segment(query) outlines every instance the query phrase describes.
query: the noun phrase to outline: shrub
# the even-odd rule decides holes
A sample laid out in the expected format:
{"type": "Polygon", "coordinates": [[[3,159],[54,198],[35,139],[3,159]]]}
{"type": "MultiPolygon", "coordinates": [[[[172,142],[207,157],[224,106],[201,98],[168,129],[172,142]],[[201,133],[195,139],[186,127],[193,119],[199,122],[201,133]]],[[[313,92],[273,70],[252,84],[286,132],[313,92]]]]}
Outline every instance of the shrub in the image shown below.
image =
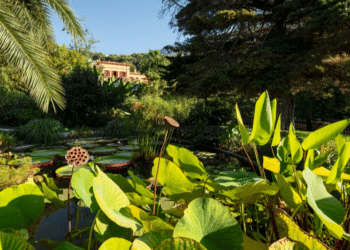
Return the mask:
{"type": "Polygon", "coordinates": [[[17,133],[18,140],[22,140],[26,143],[35,144],[39,144],[49,146],[56,144],[61,138],[60,131],[62,127],[61,123],[57,121],[50,118],[43,119],[36,119],[31,121],[24,126],[20,127],[17,133]]]}
{"type": "Polygon", "coordinates": [[[106,125],[105,130],[105,135],[110,137],[121,138],[130,135],[128,127],[129,123],[128,125],[129,118],[125,117],[126,118],[119,118],[119,117],[112,120],[106,125]]]}
{"type": "Polygon", "coordinates": [[[4,133],[0,132],[0,151],[5,151],[9,149],[9,148],[14,146],[15,144],[15,138],[7,133],[4,133]]]}

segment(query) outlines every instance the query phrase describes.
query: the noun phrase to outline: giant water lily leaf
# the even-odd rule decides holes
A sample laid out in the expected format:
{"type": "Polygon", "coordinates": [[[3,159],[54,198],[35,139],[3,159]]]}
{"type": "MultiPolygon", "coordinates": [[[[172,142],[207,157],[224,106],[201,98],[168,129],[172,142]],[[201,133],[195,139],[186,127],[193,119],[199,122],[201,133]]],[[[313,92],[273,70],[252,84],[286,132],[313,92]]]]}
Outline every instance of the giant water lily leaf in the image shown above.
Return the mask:
{"type": "Polygon", "coordinates": [[[111,238],[116,237],[128,239],[131,239],[133,233],[131,229],[118,226],[117,224],[112,221],[100,210],[97,214],[96,221],[94,228],[95,236],[98,241],[102,243],[111,238]]]}
{"type": "Polygon", "coordinates": [[[105,214],[108,218],[120,226],[130,228],[134,231],[137,231],[141,229],[141,225],[133,219],[122,214],[120,210],[131,204],[124,192],[120,189],[118,185],[111,180],[108,176],[99,169],[98,169],[98,174],[93,180],[93,191],[97,202],[101,209],[105,214]]]}
{"type": "Polygon", "coordinates": [[[236,110],[236,115],[238,123],[238,127],[241,135],[243,145],[247,145],[251,140],[251,136],[249,135],[247,130],[244,125],[243,120],[240,113],[239,108],[237,102],[235,106],[236,110]]]}
{"type": "Polygon", "coordinates": [[[251,137],[258,145],[263,145],[267,144],[270,139],[273,132],[274,127],[270,100],[267,91],[265,91],[259,98],[257,102],[256,101],[255,109],[253,125],[251,137]]]}
{"type": "Polygon", "coordinates": [[[280,136],[281,130],[281,115],[280,114],[276,125],[276,126],[273,137],[271,146],[277,146],[279,145],[281,138],[281,134],[280,136]]]}
{"type": "Polygon", "coordinates": [[[132,171],[128,171],[129,176],[132,178],[132,185],[135,190],[141,195],[146,198],[153,199],[153,193],[148,189],[147,189],[146,185],[141,179],[134,175],[132,171]]]}
{"type": "Polygon", "coordinates": [[[121,238],[111,238],[106,241],[100,246],[99,250],[112,250],[116,249],[121,250],[129,250],[131,249],[132,243],[129,241],[125,239],[121,238]]]}
{"type": "MultiPolygon", "coordinates": [[[[158,174],[158,182],[162,184],[169,195],[183,195],[183,198],[187,201],[192,200],[191,196],[195,187],[193,183],[187,179],[185,175],[178,166],[174,163],[161,157],[158,174]],[[187,193],[190,197],[185,197],[187,193]]],[[[156,177],[157,170],[159,158],[154,159],[154,165],[152,169],[152,174],[155,179],[156,177]]]]}
{"type": "Polygon", "coordinates": [[[288,137],[289,137],[289,141],[291,153],[292,163],[297,164],[302,160],[303,156],[303,151],[301,146],[295,134],[293,124],[291,123],[290,125],[288,137]]]}
{"type": "Polygon", "coordinates": [[[329,184],[336,184],[339,180],[340,182],[342,172],[343,172],[348,161],[350,157],[350,142],[346,142],[342,147],[341,151],[337,160],[332,168],[332,169],[327,179],[326,183],[329,184]]]}
{"type": "Polygon", "coordinates": [[[329,248],[326,246],[316,238],[313,236],[307,233],[301,229],[300,228],[286,212],[281,209],[276,209],[275,212],[277,226],[279,233],[280,237],[287,237],[297,242],[301,243],[307,247],[307,249],[312,249],[325,250],[329,248]]]}
{"type": "Polygon", "coordinates": [[[151,250],[153,249],[163,241],[167,239],[172,238],[172,234],[171,233],[167,231],[162,231],[164,232],[154,232],[146,233],[134,240],[131,250],[151,250]]]}
{"type": "Polygon", "coordinates": [[[240,187],[248,183],[253,182],[253,183],[258,181],[263,180],[261,177],[256,174],[251,172],[237,171],[221,171],[214,180],[221,185],[228,188],[236,187],[240,187]]]}
{"type": "Polygon", "coordinates": [[[325,126],[313,132],[303,141],[302,146],[304,150],[315,149],[319,147],[323,144],[333,139],[338,135],[349,125],[350,121],[350,119],[347,119],[325,126]]]}
{"type": "Polygon", "coordinates": [[[268,248],[266,244],[259,242],[256,241],[250,238],[246,235],[244,233],[243,238],[243,240],[244,250],[268,250],[268,248]]]}
{"type": "Polygon", "coordinates": [[[44,197],[57,206],[61,208],[64,208],[65,206],[64,202],[58,198],[57,193],[52,190],[46,186],[47,185],[43,182],[41,182],[42,189],[44,194],[44,197]]]}
{"type": "Polygon", "coordinates": [[[255,200],[259,198],[261,194],[274,195],[278,192],[279,188],[278,187],[275,183],[269,184],[266,180],[262,179],[256,182],[251,182],[244,185],[240,187],[232,189],[221,194],[235,200],[239,200],[243,202],[244,203],[250,203],[255,202],[255,200]]]}
{"type": "Polygon", "coordinates": [[[153,249],[156,250],[208,250],[203,245],[199,243],[194,240],[186,238],[170,238],[161,242],[158,246],[153,249]]]}
{"type": "Polygon", "coordinates": [[[342,237],[344,231],[341,225],[339,225],[343,222],[345,215],[345,211],[340,202],[334,197],[328,193],[323,183],[322,178],[313,173],[310,169],[306,168],[303,172],[304,179],[307,183],[307,201],[314,211],[325,225],[333,236],[339,239],[342,237]]]}
{"type": "Polygon", "coordinates": [[[270,245],[268,249],[271,250],[309,250],[309,248],[308,248],[304,245],[302,243],[293,241],[286,237],[284,238],[279,240],[270,245]]]}
{"type": "Polygon", "coordinates": [[[184,216],[178,222],[175,228],[173,236],[176,237],[184,237],[189,238],[201,243],[207,250],[243,249],[243,234],[237,221],[233,218],[228,209],[219,202],[213,199],[203,198],[197,198],[191,202],[185,212],[184,216]]]}
{"type": "Polygon", "coordinates": [[[0,250],[25,250],[35,250],[34,246],[30,245],[26,240],[19,236],[12,233],[7,233],[0,231],[0,250]]]}
{"type": "Polygon", "coordinates": [[[90,208],[91,212],[95,213],[99,210],[99,206],[97,203],[93,193],[93,180],[95,176],[95,174],[90,170],[84,168],[80,168],[79,171],[73,174],[71,182],[72,187],[74,190],[74,196],[82,200],[86,206],[90,208]]]}
{"type": "Polygon", "coordinates": [[[166,149],[166,153],[173,158],[173,162],[179,166],[184,172],[186,175],[194,179],[204,179],[207,177],[207,173],[202,162],[198,160],[198,159],[192,152],[185,148],[179,147],[172,145],[168,145],[166,149]]]}
{"type": "Polygon", "coordinates": [[[53,249],[55,250],[85,250],[82,248],[78,247],[71,243],[67,241],[62,242],[57,248],[53,249]]]}
{"type": "Polygon", "coordinates": [[[124,208],[121,211],[124,215],[130,217],[128,218],[133,218],[139,222],[142,226],[143,229],[145,233],[151,232],[172,231],[174,230],[173,226],[159,218],[160,217],[150,215],[146,212],[140,208],[132,205],[129,206],[124,208]]]}
{"type": "Polygon", "coordinates": [[[269,157],[263,156],[263,168],[268,170],[274,173],[279,173],[281,168],[279,160],[275,158],[271,158],[269,157]]]}
{"type": "Polygon", "coordinates": [[[20,185],[5,189],[0,192],[0,228],[7,228],[20,229],[29,227],[40,215],[42,213],[44,206],[44,197],[42,193],[38,187],[34,185],[30,184],[22,184],[20,185]]]}
{"type": "Polygon", "coordinates": [[[133,205],[140,206],[146,205],[153,204],[153,199],[151,199],[147,197],[138,195],[137,193],[132,192],[130,193],[125,193],[125,194],[133,205]]]}
{"type": "Polygon", "coordinates": [[[278,173],[278,174],[275,175],[279,189],[280,194],[283,200],[290,208],[295,209],[302,203],[302,200],[300,196],[286,179],[284,176],[278,173]]]}

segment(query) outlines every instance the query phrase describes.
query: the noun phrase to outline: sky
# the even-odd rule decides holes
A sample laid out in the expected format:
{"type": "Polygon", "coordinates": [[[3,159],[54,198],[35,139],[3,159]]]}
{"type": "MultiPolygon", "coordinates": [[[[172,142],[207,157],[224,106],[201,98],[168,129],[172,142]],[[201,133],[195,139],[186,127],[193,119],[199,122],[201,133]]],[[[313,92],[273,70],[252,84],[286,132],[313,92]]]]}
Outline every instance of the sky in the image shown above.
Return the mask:
{"type": "MultiPolygon", "coordinates": [[[[162,7],[162,0],[71,0],[71,5],[77,16],[84,19],[83,25],[91,32],[95,40],[101,41],[95,45],[95,51],[104,53],[105,55],[114,54],[120,55],[121,54],[128,55],[134,53],[146,53],[150,50],[162,49],[165,45],[172,45],[177,41],[184,40],[168,26],[171,16],[169,15],[159,19],[159,13],[162,7]]],[[[61,45],[65,44],[67,47],[71,42],[71,37],[66,31],[62,31],[64,26],[58,16],[52,15],[52,22],[55,29],[56,42],[61,45]]]]}

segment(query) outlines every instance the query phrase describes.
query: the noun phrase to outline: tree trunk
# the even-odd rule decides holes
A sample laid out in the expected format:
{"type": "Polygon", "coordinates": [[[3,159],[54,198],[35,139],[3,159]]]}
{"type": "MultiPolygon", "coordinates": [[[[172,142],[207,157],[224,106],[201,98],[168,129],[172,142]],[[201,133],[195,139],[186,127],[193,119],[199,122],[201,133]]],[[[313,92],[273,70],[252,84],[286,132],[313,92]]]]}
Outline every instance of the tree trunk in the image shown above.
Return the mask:
{"type": "Polygon", "coordinates": [[[292,123],[295,128],[294,118],[295,104],[295,99],[294,95],[284,93],[279,96],[278,101],[278,105],[277,114],[281,114],[281,129],[285,130],[289,130],[289,125],[292,123]]]}

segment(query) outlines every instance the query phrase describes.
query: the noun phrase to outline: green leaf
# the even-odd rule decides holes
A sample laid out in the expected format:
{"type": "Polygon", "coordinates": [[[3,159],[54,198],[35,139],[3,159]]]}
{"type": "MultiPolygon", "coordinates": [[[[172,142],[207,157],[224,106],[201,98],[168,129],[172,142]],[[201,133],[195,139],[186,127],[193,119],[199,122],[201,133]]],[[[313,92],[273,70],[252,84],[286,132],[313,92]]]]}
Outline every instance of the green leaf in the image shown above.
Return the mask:
{"type": "Polygon", "coordinates": [[[117,224],[112,221],[100,210],[97,214],[96,221],[94,228],[95,236],[98,241],[102,243],[110,238],[115,237],[123,238],[127,239],[131,239],[133,233],[131,229],[118,226],[117,224]]]}
{"type": "Polygon", "coordinates": [[[254,116],[253,127],[251,136],[254,141],[255,141],[257,145],[263,145],[267,144],[270,139],[273,132],[273,125],[274,127],[271,109],[271,106],[269,98],[267,91],[261,95],[256,103],[255,108],[255,112],[254,116]]]}
{"type": "Polygon", "coordinates": [[[57,206],[61,208],[63,208],[65,207],[65,203],[61,200],[60,200],[55,192],[48,188],[44,182],[41,182],[42,189],[44,194],[44,197],[57,206]]]}
{"type": "Polygon", "coordinates": [[[303,141],[302,146],[304,150],[315,149],[319,147],[328,141],[333,139],[339,134],[349,125],[350,121],[350,119],[346,119],[341,121],[328,125],[313,132],[303,141]]]}
{"type": "Polygon", "coordinates": [[[151,199],[147,197],[141,196],[136,193],[132,192],[128,193],[125,193],[125,194],[133,205],[137,206],[141,206],[146,205],[153,204],[153,199],[151,199]]]}
{"type": "Polygon", "coordinates": [[[237,102],[236,105],[236,115],[239,127],[240,135],[241,133],[242,143],[243,145],[247,145],[251,141],[251,137],[248,133],[247,130],[244,125],[239,109],[237,102]]]}
{"type": "Polygon", "coordinates": [[[274,135],[272,141],[272,146],[278,146],[280,142],[281,138],[281,134],[280,136],[281,130],[281,116],[280,114],[275,128],[274,135]]]}
{"type": "Polygon", "coordinates": [[[292,164],[292,158],[291,154],[290,141],[289,143],[290,137],[288,136],[284,138],[283,138],[281,142],[280,143],[277,148],[277,152],[276,156],[282,164],[283,163],[288,164],[292,164]]]}
{"type": "Polygon", "coordinates": [[[275,183],[269,184],[268,184],[266,180],[262,179],[258,181],[253,183],[251,182],[244,185],[240,187],[232,189],[221,194],[235,200],[239,200],[243,202],[244,203],[251,203],[255,202],[256,199],[260,197],[261,194],[274,195],[278,192],[279,188],[278,187],[275,183]]]}
{"type": "Polygon", "coordinates": [[[350,157],[350,142],[346,142],[343,146],[341,151],[339,155],[337,160],[331,170],[330,174],[327,179],[326,183],[329,184],[336,184],[339,180],[340,182],[342,172],[343,172],[348,161],[350,157]]]}
{"type": "Polygon", "coordinates": [[[305,162],[304,167],[306,167],[312,170],[314,169],[314,166],[313,166],[315,158],[314,157],[314,149],[309,149],[311,150],[308,150],[305,162]]]}
{"type": "Polygon", "coordinates": [[[132,179],[132,183],[133,187],[136,191],[137,192],[145,198],[153,199],[153,193],[148,189],[147,188],[145,184],[141,179],[134,175],[132,171],[129,170],[128,173],[129,175],[132,179]]]}
{"type": "Polygon", "coordinates": [[[164,232],[154,232],[146,233],[134,240],[131,250],[151,250],[153,249],[163,241],[167,239],[172,238],[172,234],[171,233],[167,231],[162,231],[164,232]]]}
{"type": "Polygon", "coordinates": [[[274,173],[280,173],[280,169],[281,169],[279,160],[275,158],[271,158],[269,157],[263,156],[263,168],[268,170],[274,173]]]}
{"type": "Polygon", "coordinates": [[[55,250],[85,250],[82,248],[78,247],[71,243],[67,241],[62,242],[57,248],[53,249],[55,250]]]}
{"type": "Polygon", "coordinates": [[[283,200],[290,208],[295,209],[302,203],[302,200],[300,196],[286,179],[284,176],[278,173],[278,174],[275,175],[279,189],[280,194],[283,200]]]}
{"type": "Polygon", "coordinates": [[[203,245],[199,243],[194,240],[186,238],[170,238],[161,242],[158,246],[153,249],[156,250],[208,250],[203,245]]]}
{"type": "Polygon", "coordinates": [[[289,141],[291,154],[292,163],[297,164],[302,160],[303,156],[303,151],[301,146],[298,140],[295,135],[294,130],[293,124],[291,123],[290,125],[288,137],[289,137],[289,141]]]}
{"type": "Polygon", "coordinates": [[[0,192],[0,228],[7,228],[20,229],[29,227],[40,215],[42,213],[44,206],[44,198],[42,193],[38,187],[34,185],[28,184],[22,184],[20,185],[5,189],[0,192]]]}
{"type": "Polygon", "coordinates": [[[277,226],[279,233],[280,237],[287,237],[297,242],[301,243],[309,249],[326,250],[327,248],[324,244],[314,237],[301,229],[300,228],[286,212],[281,209],[276,209],[275,211],[275,215],[277,226]]]}
{"type": "Polygon", "coordinates": [[[172,145],[168,145],[166,149],[166,153],[173,158],[173,162],[177,165],[183,170],[186,175],[194,179],[206,179],[207,175],[207,173],[202,162],[198,160],[198,159],[192,152],[185,148],[179,147],[172,145]]]}
{"type": "Polygon", "coordinates": [[[216,182],[223,186],[228,188],[235,187],[240,187],[248,183],[252,182],[254,183],[258,181],[263,180],[261,177],[256,174],[252,172],[238,171],[221,171],[215,179],[215,183],[216,182]]]}
{"type": "Polygon", "coordinates": [[[175,228],[173,236],[176,237],[184,237],[189,238],[201,243],[207,250],[215,250],[219,249],[223,250],[228,249],[243,249],[243,234],[237,221],[233,218],[228,209],[216,200],[204,198],[197,198],[191,202],[185,211],[185,215],[178,222],[175,228]]]}
{"type": "Polygon", "coordinates": [[[275,99],[271,101],[271,108],[272,122],[272,126],[275,126],[276,121],[277,107],[277,100],[275,97],[275,99]]]}
{"type": "Polygon", "coordinates": [[[286,237],[284,238],[279,240],[275,242],[271,245],[270,245],[268,249],[271,250],[309,250],[309,248],[305,247],[302,243],[296,242],[291,240],[286,237]]]}
{"type": "Polygon", "coordinates": [[[132,243],[129,241],[122,238],[111,238],[109,239],[103,243],[99,249],[100,250],[115,250],[116,248],[116,246],[118,250],[130,250],[132,243]]]}
{"type": "Polygon", "coordinates": [[[314,210],[333,236],[339,239],[342,237],[344,229],[339,225],[343,222],[345,215],[345,211],[340,202],[334,197],[328,193],[323,183],[322,178],[313,173],[310,169],[306,168],[303,172],[303,176],[308,185],[307,186],[307,200],[309,204],[314,210]]]}
{"type": "Polygon", "coordinates": [[[120,226],[130,228],[134,231],[137,231],[141,229],[141,225],[133,219],[126,216],[122,214],[121,209],[127,207],[130,203],[124,192],[120,189],[118,185],[113,182],[109,177],[98,168],[98,174],[93,180],[93,191],[97,202],[101,209],[105,214],[108,218],[120,226]]]}
{"type": "Polygon", "coordinates": [[[0,250],[35,250],[35,248],[26,241],[26,240],[19,236],[12,233],[7,233],[0,231],[0,250]]]}
{"type": "Polygon", "coordinates": [[[346,142],[345,138],[340,134],[335,138],[336,142],[338,155],[340,154],[343,147],[346,142]]]}
{"type": "Polygon", "coordinates": [[[250,238],[246,235],[244,233],[243,238],[243,240],[244,250],[268,250],[268,248],[266,244],[259,242],[256,241],[250,238]]]}
{"type": "Polygon", "coordinates": [[[107,176],[121,188],[123,192],[136,192],[135,188],[133,187],[134,185],[131,180],[126,179],[126,178],[119,174],[116,174],[106,173],[107,176]]]}
{"type": "Polygon", "coordinates": [[[56,184],[53,178],[50,178],[46,175],[48,174],[45,174],[43,175],[46,181],[47,187],[49,188],[58,194],[63,194],[63,190],[59,189],[56,184]]]}
{"type": "Polygon", "coordinates": [[[79,171],[73,174],[71,182],[72,187],[74,190],[74,196],[82,200],[86,206],[90,208],[91,212],[96,213],[99,209],[99,205],[98,205],[94,196],[92,187],[93,185],[93,180],[95,176],[95,174],[90,170],[84,168],[80,168],[79,171]]]}

